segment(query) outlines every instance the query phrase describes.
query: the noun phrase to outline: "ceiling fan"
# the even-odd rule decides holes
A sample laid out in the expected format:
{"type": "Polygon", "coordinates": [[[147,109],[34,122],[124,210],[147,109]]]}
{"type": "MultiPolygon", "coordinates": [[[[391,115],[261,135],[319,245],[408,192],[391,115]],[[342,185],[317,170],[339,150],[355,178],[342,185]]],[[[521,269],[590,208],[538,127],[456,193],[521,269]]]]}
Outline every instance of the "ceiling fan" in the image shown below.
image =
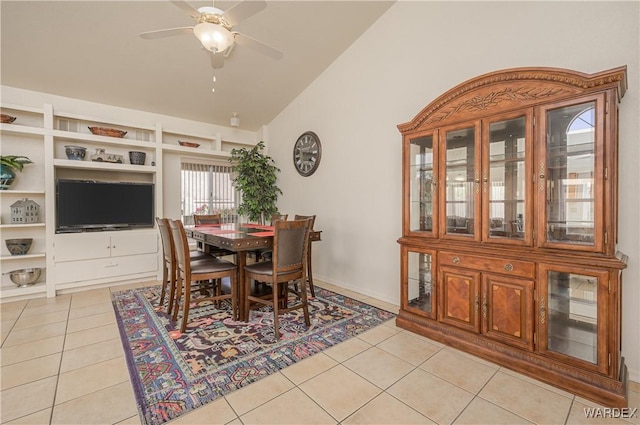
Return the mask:
{"type": "Polygon", "coordinates": [[[207,51],[211,52],[211,64],[214,69],[221,69],[224,65],[224,59],[229,57],[237,44],[248,47],[275,59],[280,59],[284,56],[280,50],[239,32],[233,31],[233,27],[245,19],[266,8],[266,0],[259,0],[241,1],[227,10],[223,11],[215,7],[212,0],[212,6],[207,6],[196,9],[184,0],[171,0],[171,3],[178,7],[194,19],[196,23],[194,27],[178,27],[140,33],[140,37],[144,39],[154,39],[178,35],[191,34],[195,35],[207,51]]]}

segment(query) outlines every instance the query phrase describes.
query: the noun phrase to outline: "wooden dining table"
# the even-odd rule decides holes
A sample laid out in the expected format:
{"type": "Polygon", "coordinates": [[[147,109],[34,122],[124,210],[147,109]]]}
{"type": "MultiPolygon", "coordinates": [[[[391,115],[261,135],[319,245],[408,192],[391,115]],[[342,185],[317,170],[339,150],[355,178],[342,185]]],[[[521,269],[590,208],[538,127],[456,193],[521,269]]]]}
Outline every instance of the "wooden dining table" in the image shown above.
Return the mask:
{"type": "MultiPolygon", "coordinates": [[[[238,277],[240,320],[245,321],[249,318],[244,317],[246,296],[244,288],[244,268],[246,264],[247,252],[271,248],[273,244],[274,234],[274,227],[267,225],[231,223],[214,224],[185,226],[185,231],[188,237],[203,244],[225,249],[234,252],[238,269],[238,277]]],[[[311,256],[313,255],[310,242],[307,254],[307,274],[311,295],[315,296],[313,281],[311,256]]],[[[311,242],[321,241],[321,231],[312,230],[309,237],[311,242]]]]}

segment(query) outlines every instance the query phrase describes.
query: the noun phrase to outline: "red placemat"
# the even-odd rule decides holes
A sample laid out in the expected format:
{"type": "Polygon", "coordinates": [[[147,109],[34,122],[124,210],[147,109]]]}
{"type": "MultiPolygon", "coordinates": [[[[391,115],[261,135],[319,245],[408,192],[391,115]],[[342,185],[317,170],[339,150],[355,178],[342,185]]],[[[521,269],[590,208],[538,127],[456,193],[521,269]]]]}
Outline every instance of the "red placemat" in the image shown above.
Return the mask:
{"type": "Polygon", "coordinates": [[[235,230],[224,229],[216,228],[206,228],[204,229],[197,229],[201,232],[207,234],[215,235],[232,234],[243,233],[243,232],[235,230]]]}
{"type": "Polygon", "coordinates": [[[257,232],[251,233],[251,236],[265,237],[269,237],[274,236],[274,231],[267,231],[263,232],[257,232]]]}

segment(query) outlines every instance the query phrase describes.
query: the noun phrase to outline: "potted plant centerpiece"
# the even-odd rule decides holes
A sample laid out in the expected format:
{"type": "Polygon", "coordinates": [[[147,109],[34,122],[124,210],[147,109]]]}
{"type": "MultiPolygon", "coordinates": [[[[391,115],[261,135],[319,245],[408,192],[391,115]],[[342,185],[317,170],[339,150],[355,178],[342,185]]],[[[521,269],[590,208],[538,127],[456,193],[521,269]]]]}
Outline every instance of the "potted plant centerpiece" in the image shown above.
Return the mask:
{"type": "Polygon", "coordinates": [[[282,192],[277,185],[277,173],[281,170],[274,165],[275,161],[270,157],[261,152],[265,149],[265,142],[261,141],[252,148],[236,148],[231,151],[231,156],[229,160],[232,164],[232,169],[235,175],[233,180],[236,187],[242,194],[242,202],[238,208],[238,214],[245,216],[251,221],[263,224],[272,214],[277,212],[277,198],[282,192]]]}
{"type": "Polygon", "coordinates": [[[16,178],[16,172],[21,172],[24,166],[24,165],[33,163],[27,156],[7,155],[2,155],[0,158],[0,190],[8,190],[16,178]]]}

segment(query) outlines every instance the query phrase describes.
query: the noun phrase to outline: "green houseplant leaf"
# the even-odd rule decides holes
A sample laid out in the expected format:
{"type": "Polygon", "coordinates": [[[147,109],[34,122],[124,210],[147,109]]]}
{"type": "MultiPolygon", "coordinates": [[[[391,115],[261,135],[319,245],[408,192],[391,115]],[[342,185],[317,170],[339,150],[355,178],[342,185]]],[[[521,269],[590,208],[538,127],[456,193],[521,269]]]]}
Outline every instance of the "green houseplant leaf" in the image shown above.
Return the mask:
{"type": "Polygon", "coordinates": [[[9,155],[0,156],[0,164],[5,166],[14,170],[22,172],[24,165],[33,163],[28,157],[24,156],[9,155]]]}
{"type": "Polygon", "coordinates": [[[251,149],[243,148],[232,150],[230,160],[235,177],[233,181],[236,187],[242,194],[242,202],[239,206],[238,213],[247,217],[253,222],[265,223],[265,219],[278,211],[277,206],[278,197],[282,192],[277,185],[277,173],[280,172],[272,158],[262,153],[265,147],[265,142],[261,141],[251,149]]]}

